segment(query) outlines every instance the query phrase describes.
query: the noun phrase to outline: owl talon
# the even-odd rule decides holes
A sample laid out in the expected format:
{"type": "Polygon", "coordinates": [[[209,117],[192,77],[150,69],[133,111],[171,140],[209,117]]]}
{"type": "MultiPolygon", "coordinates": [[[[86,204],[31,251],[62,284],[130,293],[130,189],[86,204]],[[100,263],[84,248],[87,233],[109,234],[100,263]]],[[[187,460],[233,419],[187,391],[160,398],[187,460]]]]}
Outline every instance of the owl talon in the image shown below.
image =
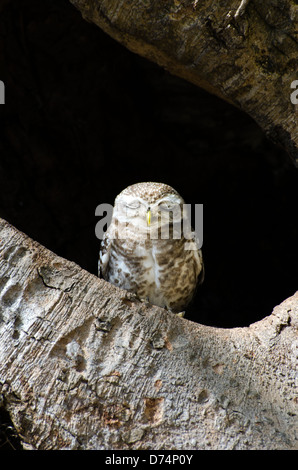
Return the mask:
{"type": "Polygon", "coordinates": [[[185,311],[182,311],[177,313],[173,312],[171,308],[167,306],[164,307],[164,308],[171,313],[176,314],[178,316],[183,318],[185,314],[185,311]]]}
{"type": "Polygon", "coordinates": [[[185,313],[185,311],[182,311],[176,314],[176,315],[182,318],[184,317],[185,313]]]}
{"type": "Polygon", "coordinates": [[[138,297],[139,301],[140,301],[146,305],[147,307],[151,305],[149,299],[149,297],[145,297],[145,298],[138,297]]]}

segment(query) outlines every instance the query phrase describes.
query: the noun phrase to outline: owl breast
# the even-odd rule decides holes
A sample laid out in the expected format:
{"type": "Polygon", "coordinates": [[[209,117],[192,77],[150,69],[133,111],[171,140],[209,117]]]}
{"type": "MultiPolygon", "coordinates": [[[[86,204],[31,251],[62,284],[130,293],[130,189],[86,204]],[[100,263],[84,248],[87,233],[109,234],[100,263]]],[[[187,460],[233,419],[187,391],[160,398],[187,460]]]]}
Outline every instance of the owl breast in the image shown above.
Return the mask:
{"type": "Polygon", "coordinates": [[[104,277],[108,281],[117,286],[135,293],[141,299],[145,299],[155,305],[177,312],[184,310],[192,298],[196,287],[198,275],[202,267],[196,250],[185,250],[185,240],[150,240],[140,241],[125,239],[127,240],[114,240],[110,250],[110,256],[108,268],[104,277]]]}

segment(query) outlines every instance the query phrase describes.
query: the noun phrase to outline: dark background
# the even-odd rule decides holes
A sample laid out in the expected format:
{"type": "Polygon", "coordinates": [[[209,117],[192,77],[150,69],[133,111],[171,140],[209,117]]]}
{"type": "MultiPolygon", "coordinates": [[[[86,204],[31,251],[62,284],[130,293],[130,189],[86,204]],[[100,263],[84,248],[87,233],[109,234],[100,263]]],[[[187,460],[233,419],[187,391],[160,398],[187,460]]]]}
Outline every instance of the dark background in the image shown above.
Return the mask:
{"type": "Polygon", "coordinates": [[[179,191],[187,203],[204,203],[204,238],[203,251],[206,268],[205,281],[186,317],[204,324],[226,327],[247,325],[270,314],[273,307],[295,292],[298,286],[297,259],[297,242],[298,238],[297,205],[298,172],[285,152],[268,141],[253,120],[235,108],[126,50],[94,25],[86,22],[68,0],[0,0],[0,78],[6,86],[6,104],[0,107],[0,216],[54,252],[77,263],[96,275],[99,243],[95,236],[95,209],[99,203],[113,203],[115,196],[129,184],[144,181],[166,182],[179,191]]]}

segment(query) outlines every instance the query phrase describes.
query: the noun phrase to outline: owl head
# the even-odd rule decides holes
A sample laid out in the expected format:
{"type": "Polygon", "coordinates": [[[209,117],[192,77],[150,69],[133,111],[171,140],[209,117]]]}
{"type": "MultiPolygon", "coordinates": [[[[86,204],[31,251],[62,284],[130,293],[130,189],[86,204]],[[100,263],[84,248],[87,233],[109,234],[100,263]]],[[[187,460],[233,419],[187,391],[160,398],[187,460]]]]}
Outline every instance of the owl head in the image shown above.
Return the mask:
{"type": "MultiPolygon", "coordinates": [[[[113,216],[121,224],[130,225],[133,230],[137,229],[139,233],[156,235],[159,229],[164,229],[164,233],[167,233],[167,228],[180,225],[182,220],[186,216],[183,213],[184,201],[177,191],[170,186],[162,183],[147,182],[130,185],[116,197],[115,202],[113,216]]],[[[157,238],[153,235],[152,238],[157,238]]]]}

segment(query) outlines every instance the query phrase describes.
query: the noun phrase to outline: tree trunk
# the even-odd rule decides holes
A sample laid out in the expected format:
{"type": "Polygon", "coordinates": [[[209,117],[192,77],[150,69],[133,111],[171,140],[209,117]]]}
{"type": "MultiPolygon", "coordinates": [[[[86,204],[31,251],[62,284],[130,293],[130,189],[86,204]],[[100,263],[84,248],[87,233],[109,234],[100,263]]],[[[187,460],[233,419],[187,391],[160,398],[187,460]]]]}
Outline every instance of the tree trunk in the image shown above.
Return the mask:
{"type": "Polygon", "coordinates": [[[88,273],[75,264],[57,256],[1,219],[0,231],[0,392],[4,406],[9,412],[25,448],[34,449],[297,449],[297,399],[295,386],[297,359],[298,293],[275,308],[272,315],[246,328],[223,329],[204,326],[178,317],[160,308],[141,303],[128,293],[88,273]]]}
{"type": "Polygon", "coordinates": [[[174,74],[184,78],[240,107],[253,118],[273,141],[282,144],[298,166],[298,143],[297,120],[298,107],[294,81],[298,80],[298,37],[297,28],[298,14],[297,3],[293,0],[278,1],[266,0],[259,2],[251,0],[231,0],[223,2],[189,0],[183,1],[165,0],[161,1],[116,0],[70,0],[82,13],[86,19],[95,23],[114,38],[133,51],[159,64],[174,74]]]}

